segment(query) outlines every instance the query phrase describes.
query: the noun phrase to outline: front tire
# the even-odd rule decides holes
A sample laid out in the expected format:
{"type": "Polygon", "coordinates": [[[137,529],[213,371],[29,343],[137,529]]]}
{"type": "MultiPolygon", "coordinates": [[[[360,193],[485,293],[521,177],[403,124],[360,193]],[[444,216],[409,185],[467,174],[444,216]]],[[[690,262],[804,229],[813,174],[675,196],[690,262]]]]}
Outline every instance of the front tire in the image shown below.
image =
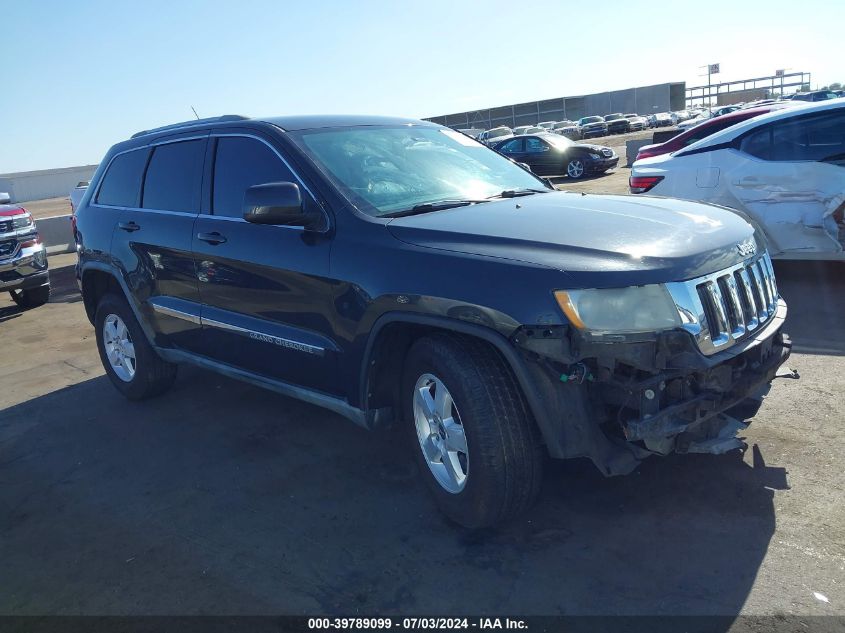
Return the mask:
{"type": "Polygon", "coordinates": [[[49,301],[50,293],[50,286],[50,284],[28,289],[8,291],[14,302],[22,309],[31,309],[45,304],[49,301]]]}
{"type": "Polygon", "coordinates": [[[126,397],[131,400],[141,400],[162,394],[172,386],[177,372],[177,365],[162,360],[151,346],[128,304],[123,298],[112,294],[107,294],[99,302],[95,318],[95,325],[98,350],[106,373],[114,386],[126,397]]]}
{"type": "Polygon", "coordinates": [[[568,163],[566,169],[567,176],[573,180],[582,178],[586,171],[585,165],[583,159],[579,158],[573,158],[568,163]]]}
{"type": "Polygon", "coordinates": [[[403,409],[410,420],[406,421],[408,440],[422,476],[441,511],[454,522],[469,528],[487,527],[521,514],[533,504],[541,485],[543,454],[540,436],[512,373],[498,353],[487,344],[468,337],[446,334],[437,334],[417,340],[407,356],[402,386],[403,409]]]}

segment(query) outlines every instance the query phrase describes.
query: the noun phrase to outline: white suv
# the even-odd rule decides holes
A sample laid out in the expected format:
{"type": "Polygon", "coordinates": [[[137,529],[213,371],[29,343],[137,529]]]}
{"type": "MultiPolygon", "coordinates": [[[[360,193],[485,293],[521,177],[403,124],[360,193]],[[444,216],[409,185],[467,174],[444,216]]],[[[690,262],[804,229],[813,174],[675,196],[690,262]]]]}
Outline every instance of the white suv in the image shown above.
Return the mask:
{"type": "Polygon", "coordinates": [[[845,104],[845,99],[839,98],[821,103],[780,110],[745,121],[706,138],[672,154],[643,159],[633,163],[630,180],[631,192],[709,202],[741,211],[763,229],[770,243],[771,255],[783,259],[845,260],[845,104]]]}

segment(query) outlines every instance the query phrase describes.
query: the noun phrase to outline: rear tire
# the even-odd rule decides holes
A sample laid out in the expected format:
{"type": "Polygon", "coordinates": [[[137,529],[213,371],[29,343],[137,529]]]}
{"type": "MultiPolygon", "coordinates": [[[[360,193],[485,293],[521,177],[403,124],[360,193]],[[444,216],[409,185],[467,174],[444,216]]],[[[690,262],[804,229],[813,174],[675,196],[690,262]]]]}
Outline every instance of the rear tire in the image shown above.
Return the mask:
{"type": "Polygon", "coordinates": [[[125,299],[113,294],[107,294],[99,302],[95,318],[96,340],[102,363],[111,382],[126,398],[133,400],[141,400],[162,394],[172,386],[177,374],[177,365],[162,360],[150,344],[125,299]]]}
{"type": "Polygon", "coordinates": [[[31,309],[45,304],[49,301],[50,293],[50,285],[45,285],[34,288],[19,290],[15,290],[9,291],[10,296],[17,305],[23,309],[31,309]]]}
{"type": "Polygon", "coordinates": [[[468,528],[487,527],[516,516],[530,508],[540,490],[544,457],[541,438],[512,372],[495,349],[480,341],[459,335],[437,334],[417,340],[408,353],[402,384],[403,408],[409,444],[422,476],[441,511],[453,521],[468,528]],[[437,410],[437,399],[442,386],[451,402],[444,407],[445,415],[421,415],[426,392],[430,397],[431,411],[437,410]],[[444,485],[443,478],[437,475],[450,472],[459,474],[444,485]],[[465,450],[447,452],[461,445],[465,450]]]}

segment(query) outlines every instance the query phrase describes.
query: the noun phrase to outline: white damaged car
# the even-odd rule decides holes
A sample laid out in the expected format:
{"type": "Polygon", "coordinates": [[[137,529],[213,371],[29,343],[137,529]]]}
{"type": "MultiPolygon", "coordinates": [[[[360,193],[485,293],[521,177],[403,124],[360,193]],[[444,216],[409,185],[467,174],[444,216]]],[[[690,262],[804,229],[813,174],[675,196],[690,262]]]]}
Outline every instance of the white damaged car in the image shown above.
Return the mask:
{"type": "Polygon", "coordinates": [[[772,256],[782,259],[845,260],[845,97],[811,105],[775,111],[735,125],[671,154],[642,159],[633,164],[629,184],[632,193],[671,197],[713,203],[741,211],[763,229],[769,241],[772,256]]]}

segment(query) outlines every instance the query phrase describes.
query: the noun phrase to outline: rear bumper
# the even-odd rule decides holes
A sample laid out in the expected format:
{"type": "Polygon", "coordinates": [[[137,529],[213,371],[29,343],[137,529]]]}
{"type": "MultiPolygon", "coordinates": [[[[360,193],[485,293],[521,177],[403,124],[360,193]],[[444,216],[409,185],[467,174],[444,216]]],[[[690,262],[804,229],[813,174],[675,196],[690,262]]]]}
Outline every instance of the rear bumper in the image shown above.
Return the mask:
{"type": "Polygon", "coordinates": [[[49,284],[48,266],[46,250],[43,244],[21,249],[11,258],[0,260],[0,291],[23,289],[29,289],[49,284]]]}

